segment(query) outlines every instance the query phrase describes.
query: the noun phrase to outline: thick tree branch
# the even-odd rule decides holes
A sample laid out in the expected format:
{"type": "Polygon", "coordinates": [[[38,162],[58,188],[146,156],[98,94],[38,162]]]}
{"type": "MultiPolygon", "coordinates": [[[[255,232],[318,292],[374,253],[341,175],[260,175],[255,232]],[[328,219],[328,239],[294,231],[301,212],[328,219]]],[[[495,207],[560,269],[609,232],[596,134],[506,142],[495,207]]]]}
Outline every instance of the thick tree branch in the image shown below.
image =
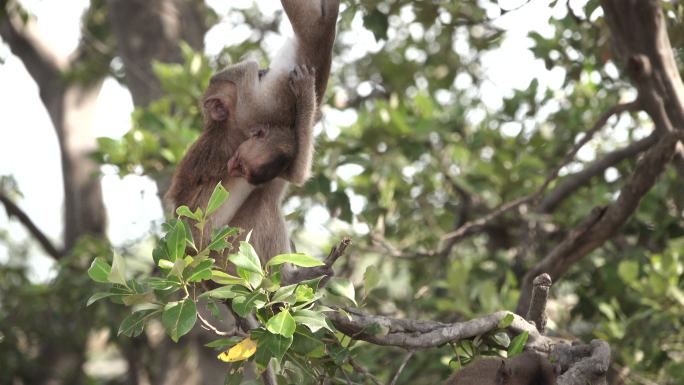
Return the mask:
{"type": "Polygon", "coordinates": [[[18,57],[23,63],[29,73],[39,86],[42,85],[53,84],[59,79],[59,75],[62,69],[66,68],[66,59],[57,57],[43,41],[37,37],[32,22],[30,21],[24,24],[17,15],[11,13],[6,17],[0,20],[0,35],[4,41],[8,44],[12,53],[18,57]]]}
{"type": "MultiPolygon", "coordinates": [[[[437,347],[447,343],[477,336],[496,329],[505,316],[513,313],[506,311],[501,311],[468,321],[450,324],[431,321],[399,319],[381,316],[368,315],[351,309],[346,309],[349,318],[340,312],[327,312],[327,316],[339,331],[354,338],[366,341],[377,345],[401,347],[407,349],[413,349],[437,347]],[[388,331],[384,334],[368,334],[367,330],[377,329],[377,325],[388,331]]],[[[549,352],[553,342],[539,333],[533,324],[528,322],[520,316],[514,315],[514,319],[510,329],[518,333],[525,331],[529,333],[528,347],[545,352],[549,352]]]]}
{"type": "MultiPolygon", "coordinates": [[[[659,0],[600,0],[605,14],[605,19],[611,31],[613,45],[638,91],[639,99],[653,120],[657,129],[662,134],[676,128],[684,131],[684,89],[667,31],[659,0]]],[[[680,144],[675,157],[675,166],[679,173],[684,176],[684,151],[680,144]]]]}
{"type": "Polygon", "coordinates": [[[58,249],[54,245],[47,237],[35,224],[26,213],[7,197],[4,194],[0,193],[0,201],[4,206],[8,216],[16,218],[39,243],[41,246],[50,256],[56,260],[60,260],[64,256],[64,252],[58,249]]]}
{"type": "Polygon", "coordinates": [[[528,271],[522,282],[521,295],[516,312],[521,315],[528,309],[530,300],[533,279],[543,273],[548,273],[555,282],[559,279],[571,266],[590,252],[597,248],[616,233],[637,208],[642,197],[649,191],[672,157],[678,141],[684,136],[683,132],[668,133],[639,160],[631,177],[622,188],[616,201],[607,206],[595,207],[589,215],[574,229],[569,233],[567,237],[541,260],[538,264],[528,271]]]}
{"type": "MultiPolygon", "coordinates": [[[[606,385],[606,376],[610,363],[611,352],[610,347],[606,342],[599,340],[593,340],[589,346],[585,345],[561,348],[562,344],[556,348],[552,356],[559,350],[575,353],[573,358],[579,358],[579,360],[571,360],[568,370],[561,375],[557,381],[557,385],[583,385],[587,384],[602,385],[606,385]],[[589,354],[586,354],[587,350],[589,354]]],[[[565,364],[565,357],[558,357],[553,362],[560,362],[562,358],[565,364]]]]}
{"type": "Polygon", "coordinates": [[[599,159],[588,165],[582,170],[563,179],[541,202],[537,207],[536,211],[542,213],[550,213],[554,211],[560,203],[570,196],[576,191],[587,184],[592,178],[603,173],[606,169],[615,165],[628,158],[631,158],[645,151],[657,142],[658,138],[656,134],[652,134],[647,137],[632,143],[625,147],[606,154],[603,158],[599,159]]]}

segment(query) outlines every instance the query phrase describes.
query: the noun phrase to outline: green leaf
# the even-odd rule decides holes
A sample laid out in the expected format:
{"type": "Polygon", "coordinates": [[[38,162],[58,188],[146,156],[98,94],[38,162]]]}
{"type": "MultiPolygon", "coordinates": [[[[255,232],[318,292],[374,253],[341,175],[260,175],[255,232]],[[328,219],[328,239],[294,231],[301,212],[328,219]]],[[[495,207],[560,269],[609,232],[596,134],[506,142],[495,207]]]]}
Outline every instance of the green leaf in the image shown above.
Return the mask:
{"type": "Polygon", "coordinates": [[[294,339],[292,345],[292,350],[302,355],[309,355],[316,351],[324,351],[324,345],[319,338],[313,335],[310,331],[303,327],[298,325],[298,326],[294,335],[294,339]]]}
{"type": "Polygon", "coordinates": [[[243,295],[235,297],[231,303],[232,309],[242,317],[245,317],[249,314],[254,310],[258,308],[262,308],[266,303],[267,299],[265,294],[261,293],[257,291],[258,292],[253,292],[247,295],[243,295]]]}
{"type": "Polygon", "coordinates": [[[280,303],[278,302],[293,304],[295,303],[296,299],[295,291],[298,285],[295,284],[282,287],[275,292],[271,300],[271,303],[280,303]]]}
{"type": "Polygon", "coordinates": [[[296,328],[296,324],[295,320],[286,308],[280,312],[274,316],[269,319],[266,324],[266,328],[272,333],[284,336],[285,337],[292,337],[294,333],[296,328]]]}
{"type": "Polygon", "coordinates": [[[210,216],[214,212],[223,204],[228,197],[228,193],[223,186],[220,181],[215,187],[209,200],[206,211],[206,216],[210,216]]]}
{"type": "Polygon", "coordinates": [[[233,336],[234,337],[224,338],[218,339],[205,344],[206,347],[212,348],[223,351],[235,345],[240,342],[244,339],[243,337],[233,336]]]}
{"type": "Polygon", "coordinates": [[[328,325],[326,321],[326,317],[321,313],[309,310],[298,310],[292,315],[297,324],[301,324],[307,327],[314,333],[323,328],[332,331],[332,330],[328,325]]]}
{"type": "Polygon", "coordinates": [[[171,276],[166,278],[156,277],[149,277],[146,281],[150,288],[157,290],[166,290],[179,289],[182,285],[178,277],[171,276]]]}
{"type": "Polygon", "coordinates": [[[263,276],[260,260],[255,251],[253,247],[249,243],[242,241],[240,243],[239,252],[228,257],[231,262],[237,267],[252,272],[257,273],[263,276]]]}
{"type": "Polygon", "coordinates": [[[185,260],[182,258],[177,258],[174,263],[172,267],[168,274],[170,275],[168,276],[175,276],[179,278],[183,277],[183,272],[185,269],[187,264],[185,260]]]}
{"type": "Polygon", "coordinates": [[[311,287],[304,285],[298,285],[295,293],[296,299],[296,303],[302,302],[307,303],[312,301],[317,297],[314,291],[311,287]]]}
{"type": "Polygon", "coordinates": [[[187,217],[194,220],[200,222],[201,218],[191,211],[188,206],[184,205],[180,206],[176,209],[176,214],[180,217],[187,217]]]}
{"type": "Polygon", "coordinates": [[[158,242],[153,250],[153,260],[155,264],[159,264],[160,259],[161,260],[169,260],[169,256],[168,251],[166,245],[164,241],[159,241],[161,242],[158,242]]]}
{"type": "Polygon", "coordinates": [[[165,238],[169,259],[172,263],[173,262],[184,257],[186,245],[186,229],[184,223],[179,220],[169,220],[170,229],[165,238]]]}
{"type": "Polygon", "coordinates": [[[529,332],[525,331],[515,337],[511,342],[510,346],[508,348],[508,357],[514,357],[522,352],[527,342],[528,338],[528,333],[529,332]]]}
{"type": "Polygon", "coordinates": [[[618,267],[618,274],[622,281],[627,284],[631,284],[638,280],[639,272],[639,266],[638,262],[634,261],[621,261],[618,267]]]}
{"type": "Polygon", "coordinates": [[[94,259],[88,271],[88,275],[93,281],[101,283],[108,283],[108,276],[111,271],[111,267],[104,258],[100,257],[94,259]]]}
{"type": "Polygon", "coordinates": [[[154,309],[144,310],[135,312],[126,317],[122,322],[119,328],[117,336],[122,334],[129,337],[135,337],[141,334],[144,328],[145,323],[151,316],[159,311],[154,309]]]}
{"type": "Polygon", "coordinates": [[[90,306],[93,303],[101,299],[106,298],[112,296],[119,295],[118,293],[106,292],[99,292],[94,294],[87,300],[86,307],[90,306]]]}
{"type": "Polygon", "coordinates": [[[339,278],[332,278],[328,283],[327,288],[331,293],[342,297],[348,299],[356,305],[355,294],[355,290],[353,285],[350,280],[339,278]]]}
{"type": "Polygon", "coordinates": [[[189,276],[186,281],[193,282],[198,282],[204,280],[208,280],[212,278],[212,273],[211,268],[213,267],[214,261],[213,259],[205,259],[196,266],[185,273],[189,276]]]}
{"type": "Polygon", "coordinates": [[[266,265],[267,267],[280,265],[286,263],[290,263],[296,266],[305,267],[309,267],[324,266],[325,264],[319,260],[313,257],[304,254],[298,253],[292,253],[288,254],[284,254],[278,255],[269,260],[266,265]]]}
{"type": "Polygon", "coordinates": [[[244,279],[230,275],[222,271],[216,270],[211,271],[212,277],[211,275],[211,280],[215,282],[223,285],[227,285],[238,284],[245,285],[246,283],[244,279]]]}
{"type": "Polygon", "coordinates": [[[240,290],[241,286],[235,285],[229,285],[227,286],[223,286],[206,292],[199,296],[199,298],[211,297],[217,299],[231,299],[237,296],[242,296],[250,294],[252,292],[244,293],[246,289],[240,290]]]}
{"type": "Polygon", "coordinates": [[[503,329],[507,328],[513,323],[514,319],[514,318],[513,314],[509,313],[499,322],[498,328],[503,329]]]}
{"type": "Polygon", "coordinates": [[[164,308],[162,315],[162,323],[170,337],[174,342],[178,342],[179,338],[189,332],[193,327],[197,318],[197,312],[195,303],[189,298],[181,301],[168,303],[164,308]]]}
{"type": "Polygon", "coordinates": [[[366,296],[377,286],[380,281],[380,275],[378,270],[375,265],[369,265],[364,273],[364,289],[366,296]]]}
{"type": "Polygon", "coordinates": [[[115,253],[113,257],[113,261],[111,269],[107,276],[107,280],[111,283],[120,284],[126,287],[125,272],[125,260],[119,255],[115,253]]]}
{"type": "Polygon", "coordinates": [[[224,227],[217,231],[215,230],[212,236],[212,240],[206,249],[212,250],[221,251],[230,246],[231,244],[225,239],[228,237],[234,236],[238,234],[239,230],[233,227],[224,227]]]}
{"type": "Polygon", "coordinates": [[[269,331],[256,329],[250,333],[252,338],[256,338],[258,342],[257,355],[257,360],[261,362],[262,364],[268,362],[271,356],[280,361],[289,348],[292,344],[293,338],[292,336],[288,337],[277,334],[271,333],[269,331]]]}

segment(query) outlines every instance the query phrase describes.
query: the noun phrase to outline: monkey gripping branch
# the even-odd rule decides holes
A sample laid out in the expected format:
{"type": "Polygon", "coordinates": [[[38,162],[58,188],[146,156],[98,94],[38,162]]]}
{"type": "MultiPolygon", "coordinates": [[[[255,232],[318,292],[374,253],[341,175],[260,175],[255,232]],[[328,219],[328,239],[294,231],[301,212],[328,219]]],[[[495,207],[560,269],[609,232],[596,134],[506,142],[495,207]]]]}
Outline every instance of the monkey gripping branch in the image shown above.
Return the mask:
{"type": "MultiPolygon", "coordinates": [[[[291,380],[294,373],[316,381],[327,378],[346,377],[345,368],[352,367],[373,382],[379,381],[359,365],[348,350],[357,341],[408,349],[406,359],[397,369],[396,380],[415,350],[447,345],[469,347],[470,354],[455,355],[454,361],[465,364],[475,359],[475,351],[497,351],[513,357],[527,349],[526,356],[551,367],[545,356],[552,356],[554,376],[558,384],[597,384],[604,380],[610,359],[608,345],[600,341],[574,346],[544,336],[546,298],[551,284],[549,275],[540,275],[535,281],[533,297],[526,319],[507,311],[501,311],[468,321],[448,324],[434,321],[401,319],[364,314],[356,308],[323,304],[338,299],[357,306],[354,287],[349,280],[332,276],[331,266],[345,251],[351,241],[344,239],[323,262],[310,256],[295,253],[278,255],[263,265],[251,245],[244,241],[234,244],[240,232],[237,228],[225,227],[214,231],[207,245],[199,245],[192,236],[191,225],[203,231],[210,218],[228,198],[228,192],[218,183],[206,207],[193,212],[183,205],[177,209],[177,217],[163,224],[164,234],[153,251],[153,259],[160,273],[155,277],[133,278],[126,270],[124,258],[114,253],[111,265],[105,257],[96,258],[87,273],[94,281],[108,285],[107,289],[90,296],[87,306],[103,298],[131,308],[131,314],[121,322],[118,333],[128,337],[137,337],[150,322],[161,322],[171,340],[177,341],[198,325],[219,337],[206,346],[218,350],[217,359],[227,362],[227,384],[238,384],[243,378],[245,362],[254,362],[267,383],[275,383],[275,373],[291,380]],[[329,275],[288,283],[281,282],[281,267],[287,263],[315,272],[327,271],[329,275]],[[227,305],[238,323],[223,316],[220,308],[227,305]],[[218,325],[233,325],[224,329],[218,325]]],[[[523,374],[516,367],[518,360],[504,360],[490,373],[481,373],[484,378],[505,375],[521,384],[523,374]]],[[[467,384],[457,374],[448,380],[450,384],[467,384]]]]}

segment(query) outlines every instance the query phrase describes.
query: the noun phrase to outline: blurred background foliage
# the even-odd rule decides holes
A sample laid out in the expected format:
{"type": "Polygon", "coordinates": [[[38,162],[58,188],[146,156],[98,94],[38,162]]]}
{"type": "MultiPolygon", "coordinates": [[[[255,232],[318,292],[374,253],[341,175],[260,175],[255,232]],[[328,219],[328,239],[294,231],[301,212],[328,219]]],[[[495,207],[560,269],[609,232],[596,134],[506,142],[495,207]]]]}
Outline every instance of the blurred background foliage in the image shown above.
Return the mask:
{"type": "MultiPolygon", "coordinates": [[[[367,311],[400,317],[456,321],[516,306],[520,277],[594,207],[612,201],[637,161],[633,156],[606,170],[548,212],[537,212],[533,206],[510,212],[452,248],[446,247],[443,236],[467,221],[478,218],[504,202],[533,193],[597,117],[613,104],[633,99],[635,92],[615,58],[598,2],[550,1],[552,34],[529,33],[529,51],[557,76],[554,85],[535,79],[525,88],[503,93],[499,102],[483,102],[483,87],[494,87],[482,58],[499,49],[507,34],[498,22],[525,4],[511,1],[458,1],[363,0],[343,3],[332,76],[325,102],[323,122],[318,126],[314,176],[303,188],[291,188],[285,204],[297,247],[319,256],[344,235],[352,236],[354,246],[337,268],[338,275],[352,277],[361,287],[366,267],[375,266],[380,274],[380,286],[366,295],[367,311]],[[317,236],[307,224],[311,211],[324,217],[325,237],[317,236]],[[356,39],[370,32],[376,44],[359,55],[356,39]]],[[[613,383],[642,384],[674,384],[684,377],[684,181],[669,169],[617,236],[582,260],[553,288],[549,322],[552,332],[585,340],[605,338],[614,350],[613,383]]],[[[87,261],[110,250],[105,240],[85,240],[60,261],[51,282],[36,282],[27,274],[28,249],[3,230],[0,240],[9,250],[10,259],[0,264],[0,383],[136,383],[130,354],[146,356],[137,365],[156,372],[154,336],[135,341],[114,338],[123,313],[102,303],[83,309],[90,287],[84,272],[87,261]],[[100,371],[102,361],[112,364],[100,371]]],[[[198,101],[212,72],[249,54],[267,57],[261,38],[277,30],[283,14],[263,15],[256,6],[217,15],[242,22],[253,31],[247,39],[211,58],[183,43],[181,62],[152,64],[165,96],[134,111],[131,130],[120,139],[100,138],[94,158],[103,165],[113,165],[121,176],[131,173],[152,177],[161,190],[202,125],[198,101]]],[[[643,114],[631,114],[613,120],[587,147],[591,150],[562,169],[560,181],[610,152],[648,135],[653,126],[643,114]]],[[[448,375],[454,351],[446,348],[418,352],[402,375],[398,384],[434,384],[448,375]]],[[[359,343],[354,350],[358,360],[382,381],[389,381],[403,351],[359,343]]],[[[664,2],[670,35],[681,70],[684,41],[683,8],[679,2],[664,2]]],[[[106,24],[106,4],[95,0],[83,23],[108,48],[114,42],[106,24]]],[[[69,73],[78,82],[105,71],[125,84],[126,78],[110,63],[114,50],[100,52],[91,69],[69,73]]],[[[150,242],[141,233],[141,244],[116,245],[121,253],[151,263],[150,242]]],[[[17,190],[7,182],[2,191],[17,190]]]]}

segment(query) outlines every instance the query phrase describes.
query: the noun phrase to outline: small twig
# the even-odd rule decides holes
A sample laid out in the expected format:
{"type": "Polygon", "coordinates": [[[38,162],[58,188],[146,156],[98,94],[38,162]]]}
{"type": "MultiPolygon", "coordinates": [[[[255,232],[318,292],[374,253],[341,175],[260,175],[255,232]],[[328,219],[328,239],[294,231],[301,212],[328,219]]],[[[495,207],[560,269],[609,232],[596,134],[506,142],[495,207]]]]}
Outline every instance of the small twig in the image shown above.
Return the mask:
{"type": "Polygon", "coordinates": [[[335,263],[338,258],[344,254],[347,248],[351,243],[351,239],[348,237],[344,237],[338,245],[333,247],[324,262],[326,266],[331,267],[335,263]]]}
{"type": "Polygon", "coordinates": [[[376,385],[383,385],[381,381],[367,370],[366,368],[360,365],[357,361],[350,357],[348,361],[355,371],[356,371],[362,374],[369,379],[376,385]]]}
{"type": "Polygon", "coordinates": [[[409,361],[413,355],[415,351],[413,350],[409,350],[405,355],[400,365],[392,379],[390,383],[390,385],[395,385],[404,369],[409,361]]]}
{"type": "Polygon", "coordinates": [[[221,331],[202,316],[200,312],[197,312],[197,316],[201,323],[202,323],[202,327],[206,330],[210,331],[219,336],[245,336],[247,335],[240,331],[236,328],[231,332],[227,332],[221,331]]]}
{"type": "Polygon", "coordinates": [[[5,207],[8,216],[16,218],[39,243],[42,247],[50,256],[56,260],[60,260],[64,256],[64,252],[58,249],[36,225],[27,214],[6,196],[0,192],[0,201],[5,207]]]}

